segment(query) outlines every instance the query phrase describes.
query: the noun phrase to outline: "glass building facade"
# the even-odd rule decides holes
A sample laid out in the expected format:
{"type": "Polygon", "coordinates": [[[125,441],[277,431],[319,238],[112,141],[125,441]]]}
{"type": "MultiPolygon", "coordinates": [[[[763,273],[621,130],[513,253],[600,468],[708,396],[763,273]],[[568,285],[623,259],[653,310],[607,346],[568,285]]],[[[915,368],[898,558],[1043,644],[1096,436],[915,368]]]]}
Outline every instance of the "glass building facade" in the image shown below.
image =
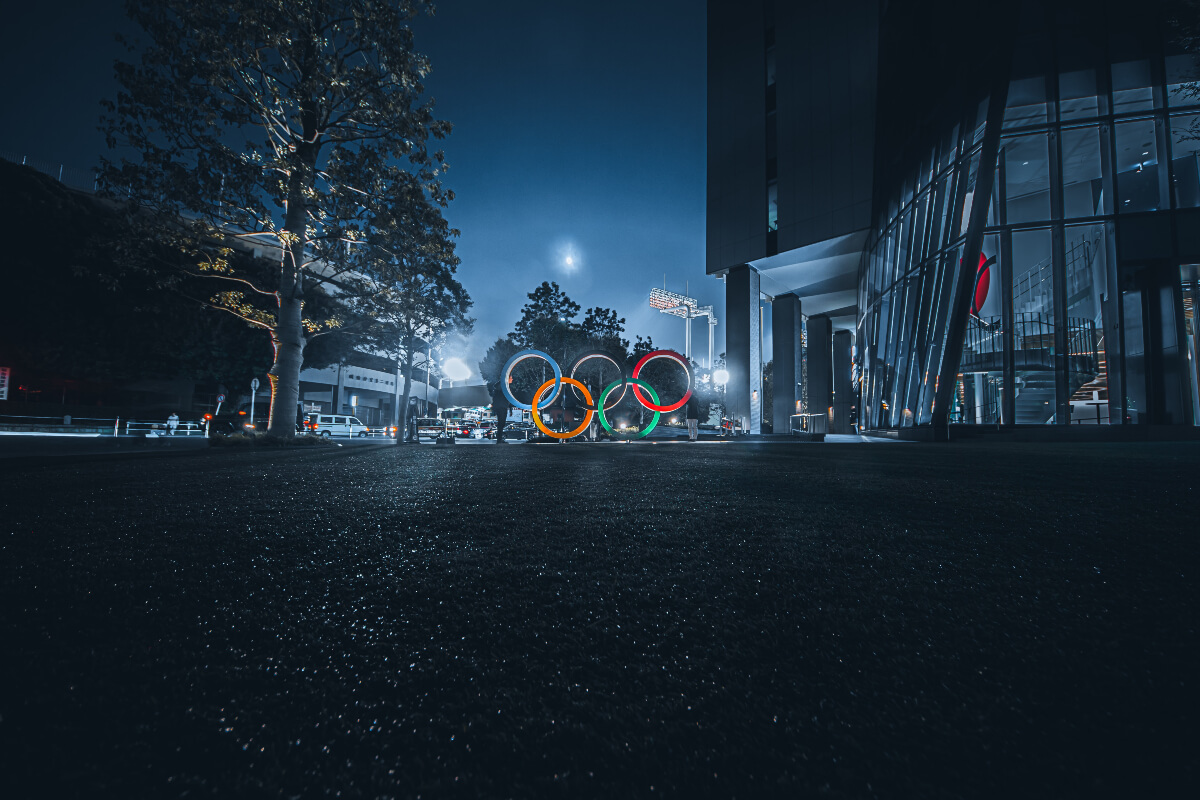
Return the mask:
{"type": "Polygon", "coordinates": [[[1194,425],[1200,420],[1194,311],[1200,270],[1200,74],[1164,13],[1119,13],[1129,4],[1026,3],[1015,27],[1004,109],[991,109],[995,130],[988,132],[989,105],[1005,94],[985,87],[959,94],[956,115],[940,114],[906,148],[887,178],[876,183],[875,216],[859,270],[855,379],[862,424],[875,430],[946,424],[976,425],[1194,425]],[[970,306],[963,329],[951,330],[955,302],[970,306]],[[986,216],[974,207],[986,202],[986,216]]]}

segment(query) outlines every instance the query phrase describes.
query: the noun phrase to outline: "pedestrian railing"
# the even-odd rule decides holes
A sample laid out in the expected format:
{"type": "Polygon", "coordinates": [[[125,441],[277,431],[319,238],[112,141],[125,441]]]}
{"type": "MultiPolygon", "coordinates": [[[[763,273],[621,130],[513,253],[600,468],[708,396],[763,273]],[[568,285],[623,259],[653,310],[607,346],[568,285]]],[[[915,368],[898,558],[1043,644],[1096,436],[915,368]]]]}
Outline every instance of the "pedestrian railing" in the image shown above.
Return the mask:
{"type": "Polygon", "coordinates": [[[130,420],[124,424],[124,434],[129,435],[140,435],[149,437],[166,436],[204,436],[205,432],[203,424],[196,422],[179,422],[177,427],[172,431],[167,422],[138,421],[130,420]]]}

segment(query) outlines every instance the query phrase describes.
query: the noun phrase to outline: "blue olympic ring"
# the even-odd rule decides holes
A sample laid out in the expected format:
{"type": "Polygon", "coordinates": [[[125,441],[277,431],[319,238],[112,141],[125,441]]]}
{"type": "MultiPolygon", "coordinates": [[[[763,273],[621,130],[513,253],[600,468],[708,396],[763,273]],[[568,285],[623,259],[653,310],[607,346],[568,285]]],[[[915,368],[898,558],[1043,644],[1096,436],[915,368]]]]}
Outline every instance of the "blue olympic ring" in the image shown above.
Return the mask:
{"type": "Polygon", "coordinates": [[[541,351],[533,349],[526,349],[514,354],[506,364],[502,372],[501,387],[504,394],[513,407],[532,412],[533,407],[531,403],[522,403],[514,397],[508,385],[512,370],[515,365],[528,358],[535,357],[540,357],[552,366],[554,373],[553,394],[549,401],[539,402],[539,406],[549,406],[556,400],[562,388],[562,375],[560,366],[552,357],[541,351]]]}

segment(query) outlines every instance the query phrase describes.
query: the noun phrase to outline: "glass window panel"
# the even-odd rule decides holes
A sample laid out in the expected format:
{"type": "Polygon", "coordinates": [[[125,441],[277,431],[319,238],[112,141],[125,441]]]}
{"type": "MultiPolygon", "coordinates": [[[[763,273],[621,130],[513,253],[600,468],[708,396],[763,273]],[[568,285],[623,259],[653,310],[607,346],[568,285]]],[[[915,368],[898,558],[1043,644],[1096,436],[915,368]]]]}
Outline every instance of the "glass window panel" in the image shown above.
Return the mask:
{"type": "Polygon", "coordinates": [[[935,203],[929,238],[929,247],[927,254],[934,252],[940,249],[943,243],[943,233],[952,193],[951,188],[953,184],[953,173],[946,173],[938,182],[936,188],[935,203]]]}
{"type": "Polygon", "coordinates": [[[1060,119],[1064,120],[1091,118],[1098,115],[1100,108],[1097,96],[1096,83],[1096,74],[1094,68],[1062,73],[1059,78],[1060,97],[1059,104],[1060,119]]]}
{"type": "Polygon", "coordinates": [[[946,135],[941,146],[941,157],[939,161],[940,168],[944,168],[953,164],[958,155],[959,133],[959,126],[956,124],[946,135]]]}
{"type": "Polygon", "coordinates": [[[986,125],[986,120],[988,105],[988,100],[984,99],[979,105],[976,111],[976,117],[972,127],[971,140],[966,144],[971,147],[982,141],[986,125]]]}
{"type": "Polygon", "coordinates": [[[1146,391],[1146,381],[1147,363],[1143,320],[1142,295],[1141,289],[1122,292],[1122,324],[1123,330],[1125,403],[1128,421],[1133,424],[1145,423],[1149,421],[1146,391]]]}
{"type": "Polygon", "coordinates": [[[968,270],[972,280],[971,311],[964,336],[963,349],[959,364],[959,380],[955,390],[952,418],[960,422],[971,424],[994,424],[1002,422],[1003,346],[1002,293],[999,286],[998,250],[999,236],[991,235],[984,238],[981,250],[981,257],[974,270],[968,270]]]}
{"type": "Polygon", "coordinates": [[[1095,216],[1111,212],[1111,199],[1103,196],[1100,129],[1094,126],[1080,129],[1065,129],[1061,132],[1064,212],[1067,218],[1095,216]]]}
{"type": "Polygon", "coordinates": [[[1047,122],[1047,109],[1045,80],[1042,76],[1011,81],[1008,99],[1002,127],[1009,128],[1040,124],[1047,122]]]}
{"type": "Polygon", "coordinates": [[[942,331],[939,325],[939,311],[942,303],[944,272],[944,260],[938,259],[927,267],[929,274],[929,309],[925,317],[925,336],[922,345],[922,377],[918,399],[917,424],[928,424],[931,420],[931,415],[937,379],[942,331]]]}
{"type": "Polygon", "coordinates": [[[898,242],[897,273],[897,279],[909,270],[911,245],[915,223],[912,207],[905,212],[898,242]]]}
{"type": "Polygon", "coordinates": [[[778,228],[778,184],[772,181],[768,186],[768,210],[768,231],[776,231],[778,228]]]}
{"type": "Polygon", "coordinates": [[[1138,60],[1112,64],[1113,112],[1117,114],[1132,111],[1147,110],[1153,108],[1153,94],[1148,60],[1138,60]]]}
{"type": "MultiPolygon", "coordinates": [[[[939,295],[936,308],[937,325],[933,339],[934,344],[931,348],[931,354],[928,364],[934,375],[939,375],[945,358],[945,346],[948,333],[948,320],[950,303],[953,296],[959,273],[958,264],[961,254],[961,248],[955,247],[943,256],[942,267],[942,279],[938,288],[939,295]]],[[[934,385],[929,391],[936,392],[936,377],[933,381],[934,385]]],[[[932,413],[932,398],[930,398],[930,408],[932,413]]]]}
{"type": "Polygon", "coordinates": [[[929,222],[929,211],[930,191],[925,191],[919,197],[915,205],[914,220],[914,237],[911,248],[913,262],[919,261],[926,251],[929,222]]]}
{"type": "Polygon", "coordinates": [[[1051,421],[1056,411],[1055,330],[1052,249],[1052,236],[1049,230],[1013,232],[1011,257],[1015,383],[1014,390],[1015,424],[1044,424],[1051,421]]]}
{"type": "Polygon", "coordinates": [[[1118,211],[1125,212],[1157,210],[1159,201],[1159,175],[1154,120],[1138,120],[1116,124],[1117,174],[1117,191],[1120,203],[1118,211]]]}
{"type": "Polygon", "coordinates": [[[1047,137],[1044,133],[1029,136],[1015,137],[1004,140],[1003,145],[1005,156],[1006,173],[1004,189],[1008,223],[1041,221],[1050,219],[1050,181],[1047,137]]]}
{"type": "Polygon", "coordinates": [[[1175,207],[1184,208],[1200,207],[1200,115],[1187,115],[1170,118],[1172,150],[1172,163],[1174,175],[1173,200],[1175,207]]]}
{"type": "Polygon", "coordinates": [[[1071,390],[1071,424],[1108,424],[1110,420],[1105,331],[1115,325],[1115,303],[1107,290],[1107,254],[1105,226],[1101,224],[1065,227],[1065,255],[1066,259],[1069,373],[1071,390]]]}
{"type": "Polygon", "coordinates": [[[955,228],[954,239],[965,235],[968,227],[974,200],[974,192],[980,156],[980,152],[976,151],[971,156],[968,164],[962,166],[968,170],[965,177],[966,185],[961,208],[958,215],[958,224],[955,228]]]}
{"type": "Polygon", "coordinates": [[[1178,107],[1200,103],[1200,65],[1195,54],[1166,56],[1165,62],[1167,86],[1167,105],[1178,107]]]}

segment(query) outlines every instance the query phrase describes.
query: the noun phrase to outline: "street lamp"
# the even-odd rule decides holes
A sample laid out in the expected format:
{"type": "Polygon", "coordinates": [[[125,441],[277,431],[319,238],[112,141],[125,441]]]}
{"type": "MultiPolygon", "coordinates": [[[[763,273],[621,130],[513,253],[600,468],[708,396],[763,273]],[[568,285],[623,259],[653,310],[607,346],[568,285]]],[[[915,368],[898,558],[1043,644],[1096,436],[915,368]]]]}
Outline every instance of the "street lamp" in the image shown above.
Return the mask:
{"type": "Polygon", "coordinates": [[[725,386],[728,382],[730,377],[728,371],[724,369],[718,369],[712,373],[713,382],[720,386],[725,386]]]}

